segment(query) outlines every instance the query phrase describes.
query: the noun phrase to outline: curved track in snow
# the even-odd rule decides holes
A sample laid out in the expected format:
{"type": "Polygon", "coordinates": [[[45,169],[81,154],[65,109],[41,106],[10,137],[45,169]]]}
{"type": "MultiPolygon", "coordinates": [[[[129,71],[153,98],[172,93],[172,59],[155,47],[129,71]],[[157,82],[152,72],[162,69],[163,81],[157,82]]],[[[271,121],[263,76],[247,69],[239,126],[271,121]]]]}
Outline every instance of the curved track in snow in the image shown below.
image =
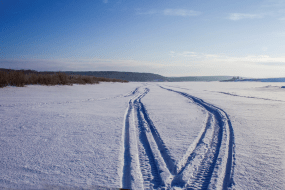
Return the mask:
{"type": "Polygon", "coordinates": [[[211,91],[214,92],[215,92],[227,95],[233,96],[246,98],[257,99],[263,100],[274,101],[281,102],[285,102],[285,101],[279,100],[270,99],[266,98],[255,97],[251,96],[244,96],[231,93],[225,92],[211,91]]]}
{"type": "Polygon", "coordinates": [[[189,99],[193,102],[207,111],[207,121],[205,125],[201,130],[199,134],[190,146],[181,160],[176,164],[172,159],[168,149],[156,128],[150,118],[146,108],[140,100],[149,92],[149,88],[143,87],[143,91],[137,88],[133,93],[134,97],[130,100],[125,116],[122,140],[123,144],[122,184],[122,188],[139,189],[229,189],[233,185],[234,155],[234,136],[232,127],[228,116],[223,110],[203,101],[203,100],[182,92],[160,86],[161,88],[181,95],[189,99]]]}

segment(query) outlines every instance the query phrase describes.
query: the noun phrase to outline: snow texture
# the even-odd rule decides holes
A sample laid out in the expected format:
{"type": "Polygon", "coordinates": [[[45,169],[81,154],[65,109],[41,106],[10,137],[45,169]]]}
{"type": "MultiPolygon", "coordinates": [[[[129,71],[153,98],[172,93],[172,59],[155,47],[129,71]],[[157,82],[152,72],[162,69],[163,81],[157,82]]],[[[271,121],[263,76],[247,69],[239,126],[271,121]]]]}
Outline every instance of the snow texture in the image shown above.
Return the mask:
{"type": "Polygon", "coordinates": [[[261,83],[257,82],[229,83],[210,82],[150,83],[101,83],[97,85],[53,86],[30,85],[22,88],[7,87],[0,90],[0,189],[109,189],[120,188],[143,189],[284,189],[285,149],[285,116],[285,96],[284,83],[261,83]]]}

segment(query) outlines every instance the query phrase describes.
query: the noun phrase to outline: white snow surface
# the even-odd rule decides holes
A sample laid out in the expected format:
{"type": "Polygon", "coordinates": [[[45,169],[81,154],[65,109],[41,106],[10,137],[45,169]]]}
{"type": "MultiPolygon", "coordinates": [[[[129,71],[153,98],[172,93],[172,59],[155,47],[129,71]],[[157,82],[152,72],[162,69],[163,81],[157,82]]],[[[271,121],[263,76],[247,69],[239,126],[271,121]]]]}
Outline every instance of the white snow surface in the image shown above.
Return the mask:
{"type": "Polygon", "coordinates": [[[49,86],[29,85],[23,88],[9,87],[0,89],[0,189],[32,189],[77,188],[96,189],[105,188],[160,189],[272,189],[285,189],[285,94],[284,83],[238,82],[175,82],[147,83],[131,82],[129,83],[102,83],[95,85],[49,86]]]}
{"type": "Polygon", "coordinates": [[[143,105],[144,104],[153,123],[156,127],[163,141],[165,142],[166,146],[170,152],[171,157],[177,165],[179,161],[180,161],[187,150],[191,144],[198,135],[201,129],[205,123],[207,114],[202,108],[195,104],[190,100],[178,94],[164,90],[153,85],[149,87],[150,91],[142,100],[143,105]]]}
{"type": "Polygon", "coordinates": [[[174,89],[188,93],[214,105],[223,109],[228,114],[232,124],[234,132],[235,150],[234,177],[234,189],[285,189],[285,110],[285,91],[282,87],[285,83],[272,83],[250,82],[232,82],[228,83],[214,82],[197,82],[195,83],[185,82],[183,83],[169,83],[164,85],[170,86],[174,89]],[[222,93],[230,93],[240,96],[234,96],[222,93]]]}

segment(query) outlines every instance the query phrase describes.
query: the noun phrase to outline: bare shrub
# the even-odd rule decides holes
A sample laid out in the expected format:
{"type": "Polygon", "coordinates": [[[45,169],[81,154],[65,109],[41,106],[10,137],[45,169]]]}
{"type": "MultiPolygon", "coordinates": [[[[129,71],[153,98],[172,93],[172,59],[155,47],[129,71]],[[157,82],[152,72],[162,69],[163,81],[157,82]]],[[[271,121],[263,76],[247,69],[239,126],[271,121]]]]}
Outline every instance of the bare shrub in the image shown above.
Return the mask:
{"type": "Polygon", "coordinates": [[[83,80],[81,75],[77,75],[79,76],[75,76],[75,82],[73,83],[82,84],[86,84],[84,80],[83,80]]]}
{"type": "Polygon", "coordinates": [[[52,75],[48,74],[47,74],[45,75],[44,75],[43,79],[44,77],[44,85],[52,85],[52,75]]]}
{"type": "Polygon", "coordinates": [[[47,85],[56,85],[54,84],[53,84],[52,75],[48,74],[42,75],[41,73],[38,77],[38,84],[47,85]]]}
{"type": "Polygon", "coordinates": [[[27,84],[53,85],[62,85],[83,84],[97,84],[100,82],[128,82],[128,81],[117,79],[111,79],[100,77],[90,76],[72,75],[68,75],[65,73],[60,72],[53,74],[53,72],[50,72],[43,74],[32,72],[26,72],[26,75],[24,70],[18,71],[13,71],[9,70],[8,72],[4,72],[0,71],[0,88],[2,87],[9,86],[7,85],[22,87],[27,84]]]}
{"type": "Polygon", "coordinates": [[[8,74],[5,72],[0,71],[0,88],[2,88],[8,85],[9,84],[8,81],[8,74]]]}
{"type": "Polygon", "coordinates": [[[58,72],[60,73],[57,73],[59,80],[59,84],[65,85],[68,84],[68,75],[64,73],[58,72]]]}
{"type": "Polygon", "coordinates": [[[11,86],[23,87],[25,84],[25,75],[23,71],[13,71],[9,73],[9,82],[11,86]]]}
{"type": "Polygon", "coordinates": [[[90,84],[92,84],[92,77],[88,76],[83,76],[82,79],[85,83],[90,84]]]}
{"type": "Polygon", "coordinates": [[[30,74],[27,74],[25,78],[26,78],[25,82],[26,80],[26,84],[37,84],[38,82],[38,76],[34,73],[30,74]]]}

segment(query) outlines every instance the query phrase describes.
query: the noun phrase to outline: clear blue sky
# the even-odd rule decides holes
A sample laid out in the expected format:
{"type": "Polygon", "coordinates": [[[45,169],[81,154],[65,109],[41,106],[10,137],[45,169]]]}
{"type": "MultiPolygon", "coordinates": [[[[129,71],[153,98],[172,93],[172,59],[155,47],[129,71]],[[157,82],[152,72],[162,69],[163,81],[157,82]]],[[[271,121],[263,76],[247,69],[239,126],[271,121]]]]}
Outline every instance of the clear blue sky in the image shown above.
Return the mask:
{"type": "Polygon", "coordinates": [[[168,76],[190,76],[231,75],[249,77],[285,77],[285,0],[250,0],[244,1],[222,0],[144,0],[140,1],[128,0],[86,0],[82,1],[74,0],[0,0],[0,68],[23,69],[32,69],[42,71],[119,71],[150,72],[168,76]]]}

